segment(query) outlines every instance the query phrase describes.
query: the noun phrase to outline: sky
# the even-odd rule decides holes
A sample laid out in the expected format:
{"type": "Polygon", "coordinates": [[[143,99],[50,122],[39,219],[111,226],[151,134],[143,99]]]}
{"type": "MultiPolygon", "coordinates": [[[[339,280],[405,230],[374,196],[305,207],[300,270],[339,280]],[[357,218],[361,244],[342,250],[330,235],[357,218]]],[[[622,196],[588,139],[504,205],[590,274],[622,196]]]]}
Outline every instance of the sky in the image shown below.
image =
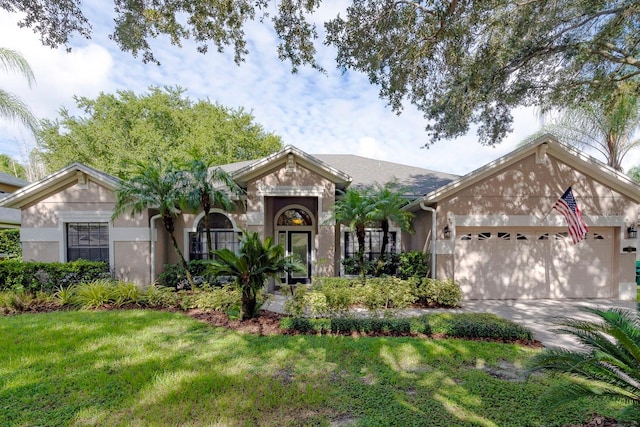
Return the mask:
{"type": "MultiPolygon", "coordinates": [[[[192,100],[205,99],[233,108],[245,108],[265,130],[281,135],[284,145],[292,145],[311,154],[352,154],[461,175],[468,173],[515,149],[518,143],[539,129],[542,123],[533,109],[514,109],[514,131],[499,145],[490,148],[479,144],[474,129],[463,137],[438,142],[427,149],[422,147],[429,141],[424,129],[427,123],[419,112],[407,103],[402,114],[396,115],[378,95],[379,87],[370,84],[365,75],[354,71],[344,73],[335,67],[335,51],[317,42],[318,60],[327,71],[326,75],[307,67],[292,75],[290,64],[278,60],[276,48],[277,40],[271,26],[253,22],[247,29],[249,55],[240,66],[234,64],[232,49],[220,54],[213,48],[206,54],[197,53],[194,44],[187,42],[181,47],[173,46],[163,37],[153,41],[154,53],[162,65],[144,64],[141,59],[119,50],[116,44],[107,38],[113,27],[113,2],[86,2],[85,14],[94,27],[90,41],[77,36],[72,40],[70,54],[63,48],[53,49],[42,46],[37,35],[29,29],[22,29],[17,26],[19,15],[0,11],[0,46],[16,50],[23,54],[35,72],[36,84],[30,87],[22,77],[7,73],[0,74],[0,87],[22,98],[39,118],[56,119],[62,107],[75,111],[74,95],[94,98],[101,93],[114,93],[119,90],[132,90],[140,95],[151,86],[181,86],[192,100]]],[[[19,125],[0,119],[0,152],[21,160],[35,142],[32,136],[19,125]]],[[[332,0],[328,0],[327,6],[321,10],[318,19],[332,17],[341,8],[332,0]]],[[[640,157],[630,155],[624,164],[625,169],[640,163],[640,157]]]]}

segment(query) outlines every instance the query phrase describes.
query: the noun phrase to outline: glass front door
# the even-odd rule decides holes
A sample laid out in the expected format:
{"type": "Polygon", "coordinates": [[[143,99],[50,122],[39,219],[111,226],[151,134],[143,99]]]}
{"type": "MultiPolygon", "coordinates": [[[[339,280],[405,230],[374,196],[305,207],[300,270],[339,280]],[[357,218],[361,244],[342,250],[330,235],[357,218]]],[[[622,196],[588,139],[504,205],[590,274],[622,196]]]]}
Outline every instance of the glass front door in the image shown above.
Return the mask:
{"type": "Polygon", "coordinates": [[[288,274],[287,281],[289,284],[300,283],[308,283],[310,278],[311,266],[311,231],[288,231],[288,249],[288,253],[300,261],[304,267],[304,271],[296,272],[291,272],[288,274]]]}

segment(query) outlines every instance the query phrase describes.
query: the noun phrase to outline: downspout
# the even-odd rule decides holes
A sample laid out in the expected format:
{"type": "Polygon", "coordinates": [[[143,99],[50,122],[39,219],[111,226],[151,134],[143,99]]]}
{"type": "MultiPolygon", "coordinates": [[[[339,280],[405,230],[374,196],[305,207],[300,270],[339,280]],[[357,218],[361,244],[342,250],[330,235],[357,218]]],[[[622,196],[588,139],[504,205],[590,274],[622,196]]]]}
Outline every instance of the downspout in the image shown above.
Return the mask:
{"type": "Polygon", "coordinates": [[[161,214],[157,214],[150,218],[150,249],[151,253],[150,277],[151,284],[155,282],[155,239],[156,234],[155,221],[161,218],[161,214]]]}
{"type": "Polygon", "coordinates": [[[436,279],[436,211],[434,208],[426,206],[422,200],[420,204],[421,209],[431,212],[432,216],[431,227],[431,270],[430,275],[432,279],[436,279]]]}

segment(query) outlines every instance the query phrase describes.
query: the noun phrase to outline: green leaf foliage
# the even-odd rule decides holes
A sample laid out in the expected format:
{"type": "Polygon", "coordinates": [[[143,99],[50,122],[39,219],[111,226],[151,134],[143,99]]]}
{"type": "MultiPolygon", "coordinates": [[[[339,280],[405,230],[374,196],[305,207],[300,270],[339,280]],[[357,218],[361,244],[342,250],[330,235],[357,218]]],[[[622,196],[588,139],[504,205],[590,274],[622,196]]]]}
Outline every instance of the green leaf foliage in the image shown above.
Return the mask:
{"type": "Polygon", "coordinates": [[[7,290],[35,292],[40,291],[54,293],[60,286],[64,287],[79,283],[111,277],[108,263],[102,262],[80,260],[64,263],[25,262],[14,260],[0,261],[0,290],[7,290]]]}
{"type": "MultiPolygon", "coordinates": [[[[512,109],[519,106],[535,106],[545,109],[601,98],[622,81],[632,82],[638,92],[640,69],[640,16],[637,0],[539,0],[435,1],[426,2],[367,0],[350,0],[339,15],[324,22],[326,33],[324,43],[337,48],[337,65],[341,70],[352,69],[366,74],[371,83],[380,86],[380,97],[388,101],[394,111],[401,112],[407,102],[414,105],[426,117],[429,142],[465,135],[476,124],[480,143],[496,144],[512,130],[512,109]]],[[[322,70],[315,58],[316,26],[327,12],[318,12],[322,0],[278,2],[236,0],[224,2],[167,0],[140,5],[136,2],[116,2],[112,39],[124,50],[147,61],[156,62],[150,40],[164,33],[179,48],[187,38],[195,40],[198,52],[207,52],[211,45],[219,51],[232,47],[236,63],[240,64],[249,51],[245,29],[253,19],[272,26],[278,38],[276,49],[279,57],[290,62],[294,71],[305,64],[322,70]]],[[[31,0],[0,1],[3,10],[24,13],[20,24],[40,32],[42,43],[50,46],[67,45],[74,34],[90,38],[91,28],[79,0],[64,1],[48,0],[45,7],[31,0]]]]}
{"type": "Polygon", "coordinates": [[[531,370],[548,370],[567,373],[574,377],[575,381],[562,387],[550,389],[547,400],[555,406],[561,405],[584,396],[598,396],[602,398],[625,402],[629,406],[627,414],[633,421],[640,422],[640,321],[637,313],[615,308],[606,310],[585,308],[586,312],[594,316],[597,320],[562,319],[559,332],[568,334],[577,339],[581,346],[570,349],[548,349],[534,357],[531,362],[531,370]]]}
{"type": "Polygon", "coordinates": [[[5,229],[0,231],[0,254],[4,255],[5,259],[21,258],[22,252],[20,241],[20,229],[5,229]]]}
{"type": "Polygon", "coordinates": [[[209,271],[216,276],[229,276],[235,278],[235,283],[242,292],[242,305],[240,315],[241,320],[255,316],[257,307],[257,295],[266,284],[267,279],[272,278],[277,281],[280,274],[289,271],[303,271],[303,266],[298,262],[290,257],[285,257],[284,247],[274,243],[272,237],[267,237],[263,242],[258,232],[251,232],[243,231],[243,236],[237,253],[225,248],[213,251],[215,258],[209,262],[209,271]]]}
{"type": "Polygon", "coordinates": [[[66,108],[60,110],[60,117],[55,120],[44,120],[42,129],[38,134],[38,151],[50,173],[75,161],[79,162],[124,179],[136,171],[136,162],[156,162],[162,160],[180,164],[187,164],[193,159],[199,159],[207,165],[217,165],[258,158],[272,153],[281,148],[281,139],[254,122],[253,116],[242,109],[235,110],[206,100],[194,101],[184,95],[185,90],[179,87],[152,87],[144,94],[137,94],[130,90],[122,90],[112,94],[101,93],[94,99],[75,97],[76,106],[82,113],[74,117],[66,108]]]}

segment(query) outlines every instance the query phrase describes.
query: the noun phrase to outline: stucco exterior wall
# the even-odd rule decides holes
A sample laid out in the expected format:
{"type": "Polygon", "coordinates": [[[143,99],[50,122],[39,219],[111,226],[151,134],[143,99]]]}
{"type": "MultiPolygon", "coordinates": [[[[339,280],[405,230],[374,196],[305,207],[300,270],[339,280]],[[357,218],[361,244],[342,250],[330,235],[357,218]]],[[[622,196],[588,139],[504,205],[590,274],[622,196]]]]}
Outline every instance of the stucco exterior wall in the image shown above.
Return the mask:
{"type": "Polygon", "coordinates": [[[334,243],[337,229],[329,221],[330,216],[329,212],[335,202],[335,185],[332,181],[313,171],[298,162],[292,168],[292,163],[282,162],[265,171],[247,184],[246,217],[247,228],[251,231],[257,231],[264,237],[274,235],[276,215],[280,210],[288,206],[297,205],[308,209],[312,214],[315,221],[313,229],[313,242],[315,246],[313,255],[314,267],[322,270],[317,272],[326,275],[334,275],[336,270],[336,256],[334,243]]]}
{"type": "MultiPolygon", "coordinates": [[[[520,161],[436,203],[438,236],[447,224],[452,232],[452,238],[438,243],[439,250],[437,271],[439,276],[455,277],[455,272],[460,267],[455,265],[454,248],[461,243],[456,240],[459,228],[478,226],[487,227],[487,232],[493,227],[514,227],[524,230],[535,230],[541,227],[554,227],[559,231],[566,231],[566,223],[563,217],[550,208],[570,185],[585,220],[591,227],[606,227],[613,232],[612,251],[611,298],[622,298],[623,289],[635,282],[635,253],[624,252],[623,248],[630,245],[637,247],[637,242],[626,238],[626,227],[636,223],[638,216],[638,205],[631,199],[587,174],[579,171],[554,156],[548,155],[544,162],[538,162],[534,153],[520,161]]],[[[502,268],[496,264],[495,269],[502,268]]]]}
{"type": "Polygon", "coordinates": [[[150,270],[149,249],[150,233],[147,212],[132,216],[125,214],[111,222],[111,216],[116,202],[114,191],[87,177],[84,182],[74,181],[59,189],[48,193],[44,192],[41,196],[22,207],[22,218],[21,239],[23,243],[23,259],[47,262],[57,261],[62,262],[66,261],[66,222],[109,222],[110,264],[117,277],[133,281],[141,285],[150,283],[150,270]]]}

